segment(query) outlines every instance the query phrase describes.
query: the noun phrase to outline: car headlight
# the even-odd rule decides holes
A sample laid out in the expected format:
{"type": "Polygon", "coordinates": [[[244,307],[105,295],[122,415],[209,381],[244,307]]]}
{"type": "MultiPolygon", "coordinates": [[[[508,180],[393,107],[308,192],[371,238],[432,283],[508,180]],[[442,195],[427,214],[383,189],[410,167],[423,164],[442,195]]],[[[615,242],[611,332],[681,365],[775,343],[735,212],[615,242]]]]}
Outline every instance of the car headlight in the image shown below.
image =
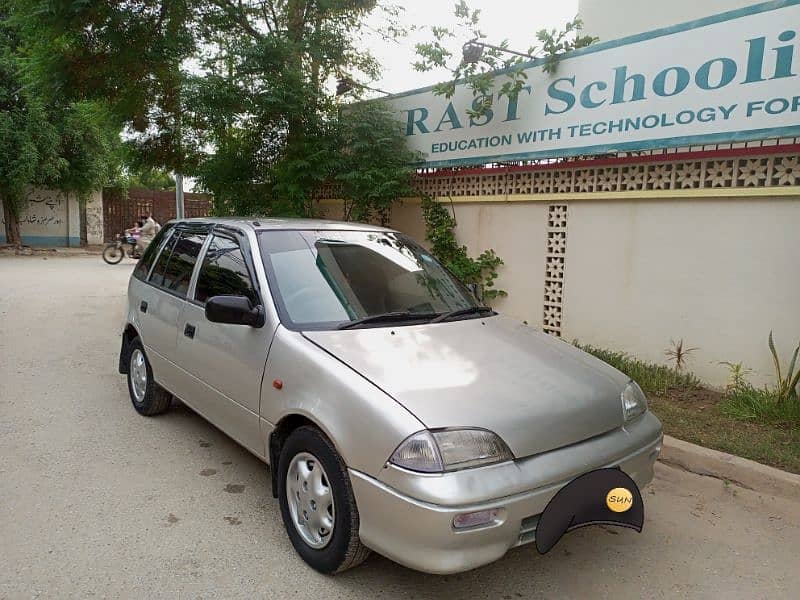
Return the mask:
{"type": "Polygon", "coordinates": [[[423,430],[410,436],[400,444],[389,459],[390,463],[410,470],[427,473],[434,473],[458,470],[513,460],[513,455],[500,437],[488,430],[467,428],[469,429],[449,429],[433,431],[423,430]]]}
{"type": "Polygon", "coordinates": [[[644,413],[647,409],[647,404],[645,395],[637,383],[631,380],[625,387],[621,394],[622,405],[623,409],[624,419],[627,422],[644,413]]]}

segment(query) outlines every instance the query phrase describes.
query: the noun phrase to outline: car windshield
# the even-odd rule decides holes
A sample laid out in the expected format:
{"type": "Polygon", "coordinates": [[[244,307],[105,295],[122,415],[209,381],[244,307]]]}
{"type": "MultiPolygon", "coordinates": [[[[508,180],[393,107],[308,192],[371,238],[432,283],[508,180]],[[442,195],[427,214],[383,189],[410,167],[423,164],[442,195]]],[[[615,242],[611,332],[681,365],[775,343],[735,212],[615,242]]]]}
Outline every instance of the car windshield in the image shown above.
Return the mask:
{"type": "Polygon", "coordinates": [[[477,307],[476,301],[467,289],[423,248],[402,234],[382,231],[346,231],[330,230],[306,231],[266,230],[259,233],[260,247],[272,293],[283,322],[296,329],[331,329],[361,325],[360,321],[365,320],[364,326],[418,324],[450,312],[477,307]]]}

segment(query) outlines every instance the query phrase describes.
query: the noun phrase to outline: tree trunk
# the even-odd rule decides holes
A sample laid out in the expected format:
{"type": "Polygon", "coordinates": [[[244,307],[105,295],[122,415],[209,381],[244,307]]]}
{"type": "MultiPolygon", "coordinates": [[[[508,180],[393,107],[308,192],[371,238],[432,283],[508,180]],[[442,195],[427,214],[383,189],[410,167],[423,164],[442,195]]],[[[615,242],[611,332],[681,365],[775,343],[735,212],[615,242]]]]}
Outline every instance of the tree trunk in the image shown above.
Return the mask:
{"type": "Polygon", "coordinates": [[[16,247],[21,247],[21,242],[20,225],[18,216],[12,207],[9,200],[4,199],[2,200],[3,210],[3,214],[5,225],[6,243],[16,247]]]}
{"type": "MultiPolygon", "coordinates": [[[[287,62],[288,71],[297,79],[295,85],[302,85],[306,82],[303,68],[304,50],[304,19],[308,0],[289,0],[286,7],[287,25],[287,36],[293,47],[292,52],[287,62]]],[[[303,115],[298,111],[291,111],[287,117],[287,131],[285,155],[292,160],[303,155],[304,131],[303,115]]],[[[296,216],[301,216],[304,210],[308,217],[310,212],[307,208],[307,201],[301,207],[296,198],[292,196],[289,200],[294,210],[300,213],[296,216]]]]}

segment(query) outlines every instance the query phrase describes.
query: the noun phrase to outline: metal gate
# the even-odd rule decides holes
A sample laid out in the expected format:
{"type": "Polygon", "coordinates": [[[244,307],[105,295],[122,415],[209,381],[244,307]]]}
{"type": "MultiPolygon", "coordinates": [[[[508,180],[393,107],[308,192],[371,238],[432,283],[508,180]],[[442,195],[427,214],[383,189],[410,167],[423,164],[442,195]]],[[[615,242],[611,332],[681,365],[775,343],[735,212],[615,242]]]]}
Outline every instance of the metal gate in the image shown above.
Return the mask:
{"type": "MultiPolygon", "coordinates": [[[[175,191],[157,191],[137,188],[128,190],[126,195],[124,191],[107,188],[103,190],[104,235],[106,240],[112,240],[115,235],[126,229],[131,228],[141,215],[152,214],[156,221],[163,224],[176,216],[175,191]]],[[[205,194],[185,193],[184,197],[185,217],[204,217],[210,214],[212,207],[211,198],[205,194]]]]}

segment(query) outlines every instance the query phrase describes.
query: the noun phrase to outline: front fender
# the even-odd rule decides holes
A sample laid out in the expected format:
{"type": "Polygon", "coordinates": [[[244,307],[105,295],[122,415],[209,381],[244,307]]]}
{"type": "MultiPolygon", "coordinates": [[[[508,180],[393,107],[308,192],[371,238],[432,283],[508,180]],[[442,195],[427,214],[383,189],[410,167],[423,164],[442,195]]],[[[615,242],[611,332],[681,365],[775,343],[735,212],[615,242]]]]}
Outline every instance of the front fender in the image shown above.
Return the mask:
{"type": "Polygon", "coordinates": [[[425,427],[418,419],[387,394],[349,367],[298,333],[279,326],[270,349],[261,391],[260,412],[266,445],[276,424],[289,415],[299,415],[313,422],[329,437],[347,466],[375,476],[381,471],[390,455],[405,438],[425,427]],[[272,384],[277,379],[282,383],[279,390],[272,384]]]}

